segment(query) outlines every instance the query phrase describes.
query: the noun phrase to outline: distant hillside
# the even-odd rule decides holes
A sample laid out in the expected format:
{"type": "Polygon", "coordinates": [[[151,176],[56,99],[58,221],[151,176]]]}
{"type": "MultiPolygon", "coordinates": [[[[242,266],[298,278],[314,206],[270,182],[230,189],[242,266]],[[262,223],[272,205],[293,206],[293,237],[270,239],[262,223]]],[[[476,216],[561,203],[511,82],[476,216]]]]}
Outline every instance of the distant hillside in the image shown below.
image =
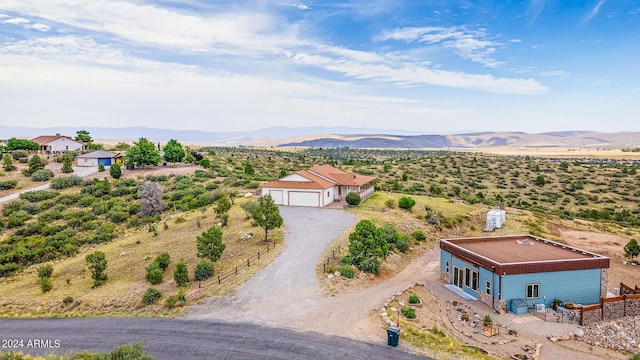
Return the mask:
{"type": "Polygon", "coordinates": [[[279,146],[284,147],[323,147],[328,148],[337,147],[360,148],[481,148],[509,147],[536,148],[609,148],[634,147],[640,145],[640,132],[602,133],[582,131],[568,131],[537,134],[531,134],[516,132],[489,132],[446,135],[422,135],[414,136],[392,135],[359,135],[338,137],[334,136],[330,138],[321,136],[303,141],[282,142],[279,146]]]}

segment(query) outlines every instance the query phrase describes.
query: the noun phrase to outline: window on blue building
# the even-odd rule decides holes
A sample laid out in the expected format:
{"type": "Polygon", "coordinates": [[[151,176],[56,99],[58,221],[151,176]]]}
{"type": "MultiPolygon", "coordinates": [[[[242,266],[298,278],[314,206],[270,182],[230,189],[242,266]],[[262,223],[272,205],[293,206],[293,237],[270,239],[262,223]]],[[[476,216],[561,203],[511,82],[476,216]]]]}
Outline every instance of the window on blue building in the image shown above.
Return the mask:
{"type": "Polygon", "coordinates": [[[491,294],[491,282],[487,280],[486,283],[486,294],[491,294]]]}
{"type": "Polygon", "coordinates": [[[445,264],[446,272],[449,273],[450,271],[450,266],[449,261],[446,261],[445,264]]]}
{"type": "Polygon", "coordinates": [[[527,284],[526,287],[526,299],[535,299],[539,298],[539,284],[527,284]]]}

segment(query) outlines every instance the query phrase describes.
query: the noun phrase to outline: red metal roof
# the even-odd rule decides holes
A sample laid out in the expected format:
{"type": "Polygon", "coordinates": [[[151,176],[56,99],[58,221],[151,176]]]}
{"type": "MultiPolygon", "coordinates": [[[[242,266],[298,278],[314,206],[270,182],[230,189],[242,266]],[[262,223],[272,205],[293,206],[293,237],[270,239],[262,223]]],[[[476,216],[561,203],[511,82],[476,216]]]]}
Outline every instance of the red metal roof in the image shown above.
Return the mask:
{"type": "Polygon", "coordinates": [[[517,274],[558,271],[609,268],[609,258],[601,255],[579,249],[563,244],[529,235],[514,235],[508,236],[442,239],[439,247],[457,257],[472,262],[488,269],[494,269],[497,274],[517,274]]]}

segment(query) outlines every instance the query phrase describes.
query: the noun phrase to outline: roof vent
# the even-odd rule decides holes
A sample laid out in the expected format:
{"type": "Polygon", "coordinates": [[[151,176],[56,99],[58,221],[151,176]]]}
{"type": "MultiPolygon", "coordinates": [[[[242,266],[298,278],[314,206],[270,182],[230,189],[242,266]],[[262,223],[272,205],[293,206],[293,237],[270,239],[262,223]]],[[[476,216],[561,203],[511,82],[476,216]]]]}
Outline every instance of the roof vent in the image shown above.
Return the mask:
{"type": "Polygon", "coordinates": [[[567,247],[563,245],[562,248],[564,249],[568,248],[567,247]]]}
{"type": "Polygon", "coordinates": [[[588,254],[584,251],[582,251],[582,254],[584,255],[588,254]]]}
{"type": "Polygon", "coordinates": [[[574,252],[578,251],[574,248],[574,249],[571,250],[574,252]]]}

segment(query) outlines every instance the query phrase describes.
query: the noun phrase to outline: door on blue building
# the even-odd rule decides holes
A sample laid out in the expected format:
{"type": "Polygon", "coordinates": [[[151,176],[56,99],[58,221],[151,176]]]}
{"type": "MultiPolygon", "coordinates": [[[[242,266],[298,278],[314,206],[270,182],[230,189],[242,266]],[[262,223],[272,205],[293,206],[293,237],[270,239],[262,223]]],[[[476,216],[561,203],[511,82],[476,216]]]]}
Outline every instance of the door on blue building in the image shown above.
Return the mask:
{"type": "Polygon", "coordinates": [[[454,266],[453,280],[453,284],[459,288],[463,288],[464,279],[464,275],[463,270],[459,268],[454,266]]]}

